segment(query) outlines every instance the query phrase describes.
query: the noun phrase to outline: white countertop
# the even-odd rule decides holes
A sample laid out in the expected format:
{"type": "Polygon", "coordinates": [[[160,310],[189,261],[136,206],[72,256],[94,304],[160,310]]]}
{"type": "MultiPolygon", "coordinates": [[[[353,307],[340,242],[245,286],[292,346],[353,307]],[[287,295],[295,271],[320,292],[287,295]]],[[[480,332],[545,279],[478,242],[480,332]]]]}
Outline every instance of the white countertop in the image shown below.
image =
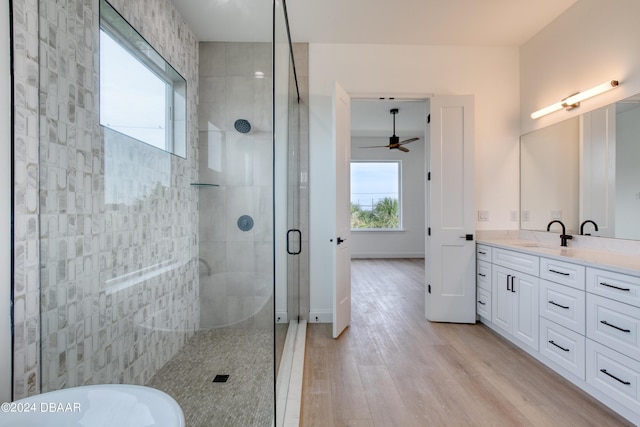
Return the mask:
{"type": "Polygon", "coordinates": [[[577,247],[566,247],[556,246],[532,240],[508,239],[478,239],[477,243],[504,248],[505,249],[517,251],[587,266],[590,267],[600,268],[625,274],[640,276],[640,255],[632,255],[588,249],[577,247]]]}

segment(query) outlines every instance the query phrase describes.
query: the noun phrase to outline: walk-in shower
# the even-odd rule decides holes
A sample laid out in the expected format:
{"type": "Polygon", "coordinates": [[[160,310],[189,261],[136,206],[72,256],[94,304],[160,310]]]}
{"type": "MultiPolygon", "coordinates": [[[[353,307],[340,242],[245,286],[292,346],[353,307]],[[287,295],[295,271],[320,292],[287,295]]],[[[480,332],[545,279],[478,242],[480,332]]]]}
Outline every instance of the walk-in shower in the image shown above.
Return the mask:
{"type": "MultiPolygon", "coordinates": [[[[307,79],[297,75],[292,53],[307,54],[305,46],[291,46],[284,1],[273,2],[273,32],[254,42],[199,41],[178,13],[178,2],[159,0],[151,6],[143,0],[71,0],[64,2],[41,0],[34,2],[14,2],[16,61],[26,75],[17,80],[14,149],[15,236],[14,241],[14,288],[13,399],[86,384],[119,383],[148,385],[166,391],[182,405],[189,426],[271,426],[276,420],[276,371],[290,370],[290,365],[281,369],[288,325],[303,319],[308,311],[307,220],[306,109],[300,101],[307,79]],[[100,86],[104,63],[102,31],[148,75],[119,96],[131,97],[110,116],[104,114],[107,85],[100,86]],[[155,101],[128,114],[118,110],[150,98],[139,90],[161,88],[155,101]],[[153,106],[157,122],[148,120],[153,106]]],[[[110,71],[132,79],[133,67],[116,67],[110,71]]]]}

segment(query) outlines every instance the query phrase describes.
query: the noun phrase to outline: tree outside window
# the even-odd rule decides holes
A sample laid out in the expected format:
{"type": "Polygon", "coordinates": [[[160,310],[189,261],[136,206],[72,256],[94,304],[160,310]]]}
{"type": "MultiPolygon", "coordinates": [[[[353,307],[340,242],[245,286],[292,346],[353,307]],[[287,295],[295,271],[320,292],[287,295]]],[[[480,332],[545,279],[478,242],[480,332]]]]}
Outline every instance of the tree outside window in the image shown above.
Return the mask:
{"type": "Polygon", "coordinates": [[[400,203],[400,161],[352,161],[351,166],[351,229],[397,229],[401,228],[400,203]]]}

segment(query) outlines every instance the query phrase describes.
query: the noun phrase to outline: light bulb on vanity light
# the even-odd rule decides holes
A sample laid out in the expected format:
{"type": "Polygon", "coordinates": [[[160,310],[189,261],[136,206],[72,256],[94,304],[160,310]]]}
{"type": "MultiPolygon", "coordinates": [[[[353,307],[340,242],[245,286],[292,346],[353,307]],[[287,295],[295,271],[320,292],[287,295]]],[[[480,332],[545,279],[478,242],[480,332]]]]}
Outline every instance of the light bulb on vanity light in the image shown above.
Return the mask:
{"type": "Polygon", "coordinates": [[[579,106],[580,102],[592,97],[598,95],[616,87],[620,84],[618,80],[610,80],[583,92],[579,92],[571,95],[561,101],[536,111],[530,115],[532,119],[536,119],[564,108],[568,111],[579,106]]]}
{"type": "Polygon", "coordinates": [[[533,119],[537,119],[543,116],[559,110],[563,108],[563,106],[562,102],[559,102],[541,109],[531,114],[531,118],[533,119]]]}
{"type": "Polygon", "coordinates": [[[577,104],[587,99],[605,92],[618,86],[619,82],[616,80],[610,80],[583,92],[580,92],[565,99],[564,102],[568,105],[572,105],[577,104]]]}

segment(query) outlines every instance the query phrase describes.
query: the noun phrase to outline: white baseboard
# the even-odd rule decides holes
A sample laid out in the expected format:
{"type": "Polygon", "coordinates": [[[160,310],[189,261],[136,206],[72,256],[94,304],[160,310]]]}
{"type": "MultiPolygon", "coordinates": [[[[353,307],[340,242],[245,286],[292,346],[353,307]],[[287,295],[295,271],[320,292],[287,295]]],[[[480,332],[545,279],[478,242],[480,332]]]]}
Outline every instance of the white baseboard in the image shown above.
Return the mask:
{"type": "Polygon", "coordinates": [[[425,258],[425,252],[421,252],[419,253],[352,253],[351,256],[352,259],[375,258],[381,259],[384,258],[425,258]]]}
{"type": "Polygon", "coordinates": [[[333,310],[311,310],[309,314],[309,323],[333,323],[333,310]]]}

